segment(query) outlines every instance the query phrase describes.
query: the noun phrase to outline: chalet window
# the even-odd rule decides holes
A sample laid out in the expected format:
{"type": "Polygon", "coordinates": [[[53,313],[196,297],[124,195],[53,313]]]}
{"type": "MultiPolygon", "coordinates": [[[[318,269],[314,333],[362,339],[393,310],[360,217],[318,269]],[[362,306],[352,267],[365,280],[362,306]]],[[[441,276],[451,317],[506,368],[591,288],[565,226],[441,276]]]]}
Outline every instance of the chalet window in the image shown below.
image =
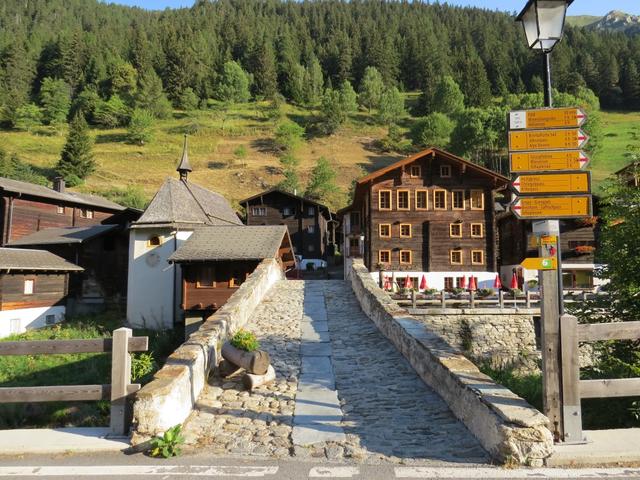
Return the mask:
{"type": "Polygon", "coordinates": [[[472,223],[471,226],[471,237],[476,238],[483,238],[484,236],[484,224],[480,223],[472,223]]]}
{"type": "Polygon", "coordinates": [[[447,192],[444,190],[435,190],[434,193],[434,209],[439,210],[446,210],[447,206],[447,192]]]}
{"type": "Polygon", "coordinates": [[[309,225],[307,228],[307,232],[310,234],[314,234],[315,232],[315,226],[313,225],[309,225]]]}
{"type": "Polygon", "coordinates": [[[453,277],[445,277],[444,280],[444,289],[447,290],[453,290],[454,286],[454,281],[453,277]]]}
{"type": "Polygon", "coordinates": [[[583,240],[571,240],[569,241],[568,242],[568,248],[572,250],[577,248],[578,247],[595,247],[595,241],[583,240]]]}
{"type": "Polygon", "coordinates": [[[443,178],[450,178],[451,176],[451,166],[449,165],[441,165],[440,168],[440,177],[443,178]]]}
{"type": "Polygon", "coordinates": [[[291,207],[284,207],[283,210],[283,216],[291,216],[293,212],[291,207]]]}
{"type": "Polygon", "coordinates": [[[564,270],[563,273],[563,288],[580,289],[588,289],[593,288],[593,271],[589,270],[564,270]]]}
{"type": "Polygon", "coordinates": [[[412,228],[411,224],[400,224],[400,237],[403,238],[411,238],[412,236],[412,228]]]}
{"type": "Polygon", "coordinates": [[[450,224],[450,237],[455,238],[461,238],[462,236],[462,224],[460,223],[454,223],[450,224]]]}
{"type": "Polygon", "coordinates": [[[420,178],[421,176],[421,167],[417,165],[414,165],[410,167],[410,177],[413,178],[420,178]]]}
{"type": "Polygon", "coordinates": [[[380,190],[379,193],[379,210],[391,210],[392,208],[391,197],[391,193],[393,193],[389,190],[380,190]]]}
{"type": "Polygon", "coordinates": [[[57,206],[57,214],[65,214],[65,208],[66,207],[58,205],[60,206],[57,206]]]}
{"type": "Polygon", "coordinates": [[[158,236],[151,236],[147,241],[147,247],[149,248],[153,248],[161,245],[162,243],[162,239],[158,236]]]}
{"type": "Polygon", "coordinates": [[[400,263],[403,264],[412,264],[412,251],[410,250],[400,250],[400,263]]]}
{"type": "Polygon", "coordinates": [[[484,208],[484,192],[481,190],[472,190],[470,195],[471,199],[471,209],[474,210],[483,210],[484,208]]]}
{"type": "Polygon", "coordinates": [[[407,190],[398,190],[397,195],[397,209],[400,210],[409,210],[410,208],[410,202],[409,197],[410,199],[409,191],[407,190]]]}
{"type": "Polygon", "coordinates": [[[379,263],[390,263],[391,259],[391,254],[390,250],[380,250],[378,253],[378,259],[379,263]]]}
{"type": "Polygon", "coordinates": [[[198,277],[196,283],[196,288],[215,288],[215,269],[212,265],[207,267],[201,267],[198,271],[198,277]]]}
{"type": "Polygon", "coordinates": [[[428,191],[426,190],[416,190],[416,196],[415,200],[416,210],[426,210],[428,207],[428,191]]]}
{"type": "Polygon", "coordinates": [[[463,288],[463,281],[466,279],[463,277],[457,277],[456,280],[456,288],[463,288]]]}
{"type": "Polygon", "coordinates": [[[34,294],[34,288],[35,280],[33,279],[25,279],[24,284],[24,289],[23,291],[25,295],[30,295],[34,294]]]}
{"type": "Polygon", "coordinates": [[[85,218],[90,219],[94,218],[94,214],[93,210],[81,208],[80,210],[80,214],[81,218],[85,218]]]}
{"type": "Polygon", "coordinates": [[[389,224],[379,224],[379,236],[382,238],[391,238],[391,225],[389,224]]]}
{"type": "Polygon", "coordinates": [[[462,254],[462,250],[458,249],[454,250],[450,250],[450,263],[453,265],[462,265],[463,263],[462,254]]]}
{"type": "Polygon", "coordinates": [[[252,214],[255,216],[265,216],[267,215],[267,211],[266,207],[253,207],[252,210],[252,214]]]}
{"type": "Polygon", "coordinates": [[[46,315],[45,318],[45,325],[52,325],[56,323],[56,319],[55,315],[46,315]]]}
{"type": "Polygon", "coordinates": [[[229,281],[229,288],[238,287],[244,282],[246,276],[243,271],[234,270],[229,281]]]}
{"type": "Polygon", "coordinates": [[[464,210],[465,206],[464,197],[464,191],[462,190],[455,190],[453,191],[452,192],[452,209],[457,210],[464,210]]]}
{"type": "Polygon", "coordinates": [[[351,228],[360,226],[360,213],[358,212],[351,212],[350,215],[350,222],[351,228]]]}
{"type": "Polygon", "coordinates": [[[314,216],[315,214],[315,209],[312,205],[310,208],[309,206],[307,212],[308,216],[314,216]]]}
{"type": "Polygon", "coordinates": [[[472,262],[470,262],[474,265],[483,265],[484,263],[484,251],[480,250],[472,250],[471,253],[471,258],[472,262]]]}

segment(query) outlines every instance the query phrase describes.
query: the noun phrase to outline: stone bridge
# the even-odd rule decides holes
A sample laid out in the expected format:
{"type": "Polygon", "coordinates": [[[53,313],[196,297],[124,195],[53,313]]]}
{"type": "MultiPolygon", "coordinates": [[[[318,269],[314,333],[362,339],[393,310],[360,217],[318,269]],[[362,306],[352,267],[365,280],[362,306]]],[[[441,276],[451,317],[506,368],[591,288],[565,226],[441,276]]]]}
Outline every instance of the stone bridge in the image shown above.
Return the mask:
{"type": "Polygon", "coordinates": [[[553,445],[546,418],[508,390],[492,382],[469,361],[418,320],[396,306],[387,294],[378,288],[362,264],[354,264],[349,281],[290,281],[280,278],[276,267],[265,261],[218,313],[171,356],[154,380],[140,391],[134,408],[135,440],[140,441],[182,422],[189,445],[223,455],[232,454],[284,458],[289,456],[380,462],[444,464],[482,464],[494,459],[538,466],[552,453],[553,445]],[[222,379],[215,372],[221,341],[240,326],[254,332],[271,357],[277,376],[276,382],[247,392],[243,387],[239,376],[222,379]]]}

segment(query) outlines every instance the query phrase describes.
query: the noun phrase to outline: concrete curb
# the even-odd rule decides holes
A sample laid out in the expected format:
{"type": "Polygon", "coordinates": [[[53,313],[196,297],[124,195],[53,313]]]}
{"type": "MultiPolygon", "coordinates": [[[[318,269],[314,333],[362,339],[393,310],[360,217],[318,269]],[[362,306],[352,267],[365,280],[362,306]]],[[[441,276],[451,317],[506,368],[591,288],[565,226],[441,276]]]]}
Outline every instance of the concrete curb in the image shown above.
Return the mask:
{"type": "Polygon", "coordinates": [[[50,454],[106,452],[115,452],[122,451],[130,447],[129,438],[125,437],[106,438],[109,433],[109,428],[62,428],[58,429],[26,429],[0,430],[0,455],[50,454]]]}

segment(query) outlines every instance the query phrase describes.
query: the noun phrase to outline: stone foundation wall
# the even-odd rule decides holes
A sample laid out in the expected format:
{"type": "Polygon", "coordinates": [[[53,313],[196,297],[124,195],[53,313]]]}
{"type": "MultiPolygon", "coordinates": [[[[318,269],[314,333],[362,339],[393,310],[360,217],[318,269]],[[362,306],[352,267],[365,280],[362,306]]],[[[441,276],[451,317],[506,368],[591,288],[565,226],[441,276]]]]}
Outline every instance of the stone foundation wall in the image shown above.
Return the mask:
{"type": "Polygon", "coordinates": [[[206,382],[210,371],[218,363],[219,351],[223,342],[236,331],[247,323],[256,307],[260,304],[268,290],[279,280],[285,279],[281,267],[275,259],[268,259],[263,261],[220,310],[202,324],[198,330],[168,358],[165,364],[155,375],[153,380],[142,388],[137,394],[133,409],[133,432],[132,443],[136,444],[162,433],[175,425],[183,423],[190,413],[206,382]]]}
{"type": "Polygon", "coordinates": [[[521,398],[480,372],[477,367],[423,323],[396,305],[389,295],[377,286],[362,262],[358,260],[353,263],[350,279],[351,286],[363,310],[387,338],[395,345],[424,381],[434,389],[447,403],[452,411],[466,426],[493,457],[501,461],[512,461],[525,465],[540,466],[553,452],[553,441],[551,433],[546,426],[550,420],[521,398]]]}

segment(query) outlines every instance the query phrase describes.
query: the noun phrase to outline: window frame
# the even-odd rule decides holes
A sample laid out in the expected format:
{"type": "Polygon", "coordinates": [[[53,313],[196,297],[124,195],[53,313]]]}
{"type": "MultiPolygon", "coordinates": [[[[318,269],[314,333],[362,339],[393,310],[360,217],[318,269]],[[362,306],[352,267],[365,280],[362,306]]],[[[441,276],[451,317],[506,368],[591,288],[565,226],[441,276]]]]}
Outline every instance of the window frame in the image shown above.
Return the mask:
{"type": "Polygon", "coordinates": [[[391,250],[387,250],[389,249],[385,250],[379,250],[378,253],[378,263],[383,264],[390,264],[391,262],[391,250]],[[382,254],[385,253],[388,255],[388,259],[387,261],[383,261],[382,258],[382,254]]]}
{"type": "Polygon", "coordinates": [[[378,191],[378,210],[383,211],[391,211],[393,207],[393,199],[392,190],[388,189],[382,189],[378,191]],[[382,207],[382,198],[383,194],[388,194],[389,203],[389,207],[388,208],[384,207],[382,207]]]}
{"type": "Polygon", "coordinates": [[[60,215],[64,215],[66,210],[64,205],[57,205],[56,208],[56,214],[60,215]]]}
{"type": "Polygon", "coordinates": [[[451,165],[440,165],[439,169],[440,177],[441,178],[451,178],[452,176],[452,169],[451,165]],[[448,169],[448,173],[446,174],[444,174],[444,169],[448,169]]]}
{"type": "Polygon", "coordinates": [[[460,222],[449,223],[449,237],[452,238],[462,238],[463,236],[463,224],[460,222]],[[453,227],[458,227],[459,229],[459,235],[454,235],[453,231],[453,227]]]}
{"type": "Polygon", "coordinates": [[[283,207],[282,214],[284,216],[291,216],[293,215],[293,211],[291,207],[283,207]]]}
{"type": "Polygon", "coordinates": [[[454,289],[455,288],[455,284],[454,277],[444,277],[444,290],[446,291],[450,291],[454,289]],[[450,283],[450,285],[447,284],[450,283]]]}
{"type": "Polygon", "coordinates": [[[449,256],[450,264],[453,265],[464,265],[463,253],[463,249],[453,249],[449,250],[449,256]],[[453,254],[455,253],[459,253],[460,255],[460,262],[454,262],[453,259],[453,254]]]}
{"type": "Polygon", "coordinates": [[[485,228],[484,223],[480,223],[474,222],[470,224],[470,234],[471,238],[484,238],[485,236],[485,228]],[[480,228],[480,233],[479,235],[475,235],[473,231],[474,230],[474,226],[479,226],[480,228]]]}
{"type": "Polygon", "coordinates": [[[462,211],[466,209],[465,194],[465,190],[461,189],[454,189],[456,190],[451,190],[451,197],[452,201],[451,202],[452,210],[455,210],[462,211]],[[457,194],[461,194],[462,196],[462,207],[456,207],[455,204],[455,195],[457,194]]]}
{"type": "Polygon", "coordinates": [[[382,223],[378,225],[378,232],[379,238],[392,238],[391,225],[392,224],[386,223],[382,223]],[[388,235],[383,235],[382,232],[382,227],[388,227],[388,235]]]}
{"type": "Polygon", "coordinates": [[[163,238],[159,235],[153,235],[149,237],[148,236],[146,243],[146,247],[150,249],[151,248],[155,248],[161,246],[163,243],[163,238]],[[157,245],[151,241],[155,239],[159,240],[158,241],[157,245]]]}
{"type": "Polygon", "coordinates": [[[93,219],[94,217],[94,211],[90,209],[86,208],[80,208],[80,217],[82,218],[89,219],[93,219]]]}
{"type": "Polygon", "coordinates": [[[436,210],[444,211],[448,210],[447,196],[447,190],[443,189],[434,189],[433,192],[433,209],[436,210]],[[444,206],[443,208],[437,207],[436,197],[437,196],[435,195],[440,192],[444,193],[443,194],[444,202],[444,206]]]}
{"type": "Polygon", "coordinates": [[[24,278],[23,287],[23,295],[27,295],[30,296],[35,294],[36,278],[34,277],[30,277],[28,278],[24,278]],[[30,291],[27,291],[27,285],[30,285],[30,291]]]}
{"type": "Polygon", "coordinates": [[[472,189],[470,192],[470,209],[472,210],[481,211],[479,210],[484,210],[485,206],[485,194],[484,190],[476,189],[472,189]],[[480,199],[481,197],[481,206],[479,207],[474,207],[474,193],[479,193],[481,194],[480,199]]]}
{"type": "Polygon", "coordinates": [[[409,169],[409,174],[410,178],[421,178],[422,176],[422,169],[420,165],[411,165],[409,169]],[[414,174],[414,170],[417,170],[417,174],[414,174]]]}
{"type": "Polygon", "coordinates": [[[396,203],[397,201],[396,207],[398,211],[407,211],[411,210],[410,201],[411,199],[410,190],[406,189],[398,189],[396,192],[396,203]],[[407,206],[406,208],[402,207],[400,207],[400,194],[402,193],[406,193],[407,201],[407,206]]]}
{"type": "Polygon", "coordinates": [[[474,249],[472,250],[471,251],[471,264],[474,265],[485,265],[485,254],[484,250],[474,249]],[[474,258],[474,254],[478,254],[478,252],[481,256],[481,261],[479,262],[475,261],[474,258]]]}
{"type": "Polygon", "coordinates": [[[399,228],[399,237],[402,238],[412,238],[412,224],[410,223],[400,223],[399,228]],[[408,227],[409,229],[409,234],[407,235],[403,235],[402,231],[403,227],[408,227]]]}
{"type": "Polygon", "coordinates": [[[316,212],[315,207],[313,206],[308,206],[307,209],[307,216],[311,217],[315,216],[316,212]]]}
{"type": "Polygon", "coordinates": [[[415,200],[414,198],[415,206],[415,210],[424,211],[428,210],[429,204],[429,190],[427,189],[416,189],[415,192],[415,200]],[[425,207],[418,207],[418,194],[420,193],[424,193],[425,201],[425,207]]]}
{"type": "Polygon", "coordinates": [[[399,263],[402,265],[409,265],[413,264],[413,254],[412,250],[406,249],[401,249],[399,252],[399,263]],[[407,262],[403,261],[403,253],[408,253],[409,255],[409,261],[407,262]]]}
{"type": "Polygon", "coordinates": [[[206,267],[202,267],[198,272],[198,277],[195,282],[196,286],[196,289],[211,289],[216,288],[216,282],[215,277],[216,271],[215,266],[208,266],[206,267]],[[200,275],[205,268],[211,272],[211,284],[204,285],[201,283],[201,279],[200,275]]]}
{"type": "Polygon", "coordinates": [[[259,217],[266,217],[267,215],[267,208],[263,206],[253,206],[252,209],[252,216],[259,217]],[[265,213],[257,213],[260,212],[262,211],[265,213]]]}

